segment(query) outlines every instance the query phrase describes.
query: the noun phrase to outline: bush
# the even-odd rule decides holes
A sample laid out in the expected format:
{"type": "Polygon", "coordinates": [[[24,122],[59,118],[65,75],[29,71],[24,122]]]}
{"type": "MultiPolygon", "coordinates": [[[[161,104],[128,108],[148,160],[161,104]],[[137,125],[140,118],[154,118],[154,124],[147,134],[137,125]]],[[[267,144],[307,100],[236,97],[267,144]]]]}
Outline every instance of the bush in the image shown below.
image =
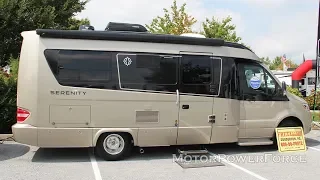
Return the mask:
{"type": "Polygon", "coordinates": [[[287,86],[287,90],[288,92],[293,94],[299,97],[303,98],[303,96],[300,91],[296,88],[292,88],[291,86],[287,86]]]}
{"type": "Polygon", "coordinates": [[[11,127],[16,121],[16,106],[17,88],[17,84],[18,64],[18,60],[16,59],[12,59],[11,57],[10,62],[10,74],[8,74],[2,71],[0,71],[0,134],[12,133],[11,132],[11,127]]]}
{"type": "Polygon", "coordinates": [[[320,110],[320,93],[318,90],[315,97],[315,92],[314,90],[310,92],[312,93],[304,99],[307,101],[307,102],[311,110],[315,109],[316,110],[320,110]],[[315,107],[314,106],[314,97],[316,98],[315,107]]]}

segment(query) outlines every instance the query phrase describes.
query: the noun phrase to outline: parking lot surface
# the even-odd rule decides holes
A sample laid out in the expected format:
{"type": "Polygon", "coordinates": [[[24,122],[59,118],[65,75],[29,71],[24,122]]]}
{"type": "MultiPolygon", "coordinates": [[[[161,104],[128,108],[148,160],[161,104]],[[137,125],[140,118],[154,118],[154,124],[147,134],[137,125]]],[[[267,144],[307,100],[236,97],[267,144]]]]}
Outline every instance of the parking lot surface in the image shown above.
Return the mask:
{"type": "Polygon", "coordinates": [[[207,148],[213,156],[223,164],[223,166],[192,168],[185,169],[175,162],[173,153],[176,153],[176,147],[168,147],[146,148],[143,154],[139,154],[139,149],[135,149],[131,156],[125,160],[109,162],[93,155],[92,150],[87,148],[59,149],[45,149],[16,143],[11,141],[7,141],[0,145],[0,180],[34,180],[39,179],[54,180],[58,179],[95,180],[128,179],[135,179],[139,180],[150,179],[154,180],[159,179],[163,180],[168,179],[182,179],[186,180],[197,179],[224,179],[228,180],[235,179],[252,180],[257,179],[264,180],[279,179],[283,180],[288,179],[293,180],[297,179],[319,180],[320,176],[320,130],[312,130],[306,137],[306,142],[308,148],[306,152],[285,153],[280,153],[269,146],[241,147],[234,144],[219,144],[207,146],[207,148]]]}

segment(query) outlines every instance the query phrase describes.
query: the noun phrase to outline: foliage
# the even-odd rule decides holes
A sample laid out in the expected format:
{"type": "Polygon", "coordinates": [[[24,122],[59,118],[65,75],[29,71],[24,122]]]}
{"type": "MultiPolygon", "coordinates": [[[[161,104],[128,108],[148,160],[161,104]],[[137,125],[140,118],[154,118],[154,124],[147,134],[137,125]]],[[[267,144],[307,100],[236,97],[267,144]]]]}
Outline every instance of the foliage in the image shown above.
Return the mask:
{"type": "Polygon", "coordinates": [[[303,98],[303,96],[299,90],[300,89],[294,88],[290,87],[292,86],[287,86],[287,91],[292,94],[293,94],[301,98],[303,98]]]}
{"type": "Polygon", "coordinates": [[[306,97],[305,98],[305,99],[307,102],[311,110],[315,109],[316,110],[320,110],[320,93],[318,90],[315,95],[315,92],[316,91],[312,90],[310,95],[306,97]],[[314,95],[316,99],[315,107],[314,104],[314,95]]]}
{"type": "MultiPolygon", "coordinates": [[[[271,61],[269,57],[263,57],[259,59],[271,70],[283,70],[283,64],[281,60],[281,56],[278,56],[276,57],[272,60],[271,61]]],[[[299,65],[293,62],[292,60],[288,59],[287,58],[286,65],[288,67],[293,68],[297,68],[299,65]]]]}
{"type": "Polygon", "coordinates": [[[186,13],[185,9],[186,3],[185,3],[178,9],[177,5],[176,0],[174,0],[172,7],[171,5],[171,9],[170,13],[169,10],[165,8],[163,9],[165,13],[163,17],[158,16],[152,20],[151,24],[150,25],[146,25],[146,27],[149,31],[153,33],[166,34],[170,34],[179,35],[184,33],[188,33],[192,32],[192,31],[191,27],[197,22],[194,17],[191,16],[186,13]]]}
{"type": "Polygon", "coordinates": [[[202,29],[198,32],[192,30],[192,26],[198,21],[195,18],[187,13],[185,8],[187,3],[185,3],[178,9],[176,2],[176,0],[174,0],[173,4],[171,7],[170,12],[168,9],[164,8],[165,13],[162,17],[158,16],[151,21],[150,25],[146,24],[147,29],[152,33],[180,35],[184,33],[196,33],[201,34],[209,38],[218,38],[223,39],[227,41],[239,43],[249,48],[251,48],[243,43],[240,43],[241,37],[237,36],[235,29],[237,29],[235,25],[231,24],[232,18],[229,16],[222,20],[223,21],[218,21],[215,17],[207,18],[202,23],[202,29]]]}
{"type": "Polygon", "coordinates": [[[261,57],[260,60],[261,61],[267,66],[270,68],[271,63],[271,59],[270,61],[269,57],[261,57]]]}
{"type": "Polygon", "coordinates": [[[73,29],[78,26],[77,23],[88,22],[87,20],[78,20],[74,18],[75,13],[81,12],[88,1],[76,0],[41,0],[43,1],[35,0],[0,0],[0,40],[0,66],[7,65],[8,61],[11,56],[14,58],[18,58],[20,51],[20,47],[22,40],[20,33],[23,31],[34,30],[40,28],[73,29]]]}
{"type": "Polygon", "coordinates": [[[6,73],[1,71],[0,74],[0,127],[0,134],[3,133],[11,133],[11,127],[16,121],[15,117],[16,115],[16,100],[17,84],[18,64],[18,60],[16,59],[10,58],[10,74],[6,74],[6,73]]]}
{"type": "Polygon", "coordinates": [[[320,113],[316,112],[312,112],[312,117],[313,121],[320,121],[320,113]]]}
{"type": "Polygon", "coordinates": [[[90,23],[89,19],[85,18],[86,19],[79,19],[81,20],[74,18],[70,18],[69,21],[69,27],[68,27],[65,29],[72,30],[78,30],[80,25],[89,25],[90,23]]]}
{"type": "MultiPolygon", "coordinates": [[[[270,61],[268,65],[270,70],[282,70],[283,68],[283,64],[281,60],[281,56],[276,56],[278,57],[274,57],[276,58],[272,60],[274,61],[270,61]]],[[[292,60],[288,59],[287,60],[286,65],[291,68],[297,68],[299,65],[293,62],[292,60]]]]}
{"type": "Polygon", "coordinates": [[[53,0],[5,0],[0,0],[0,45],[0,67],[9,64],[11,73],[7,74],[0,70],[0,133],[11,133],[11,127],[16,121],[16,100],[17,88],[18,62],[22,41],[21,32],[42,28],[53,29],[60,29],[77,30],[81,24],[90,24],[89,19],[76,19],[74,16],[83,10],[88,1],[89,0],[61,0],[57,1],[53,0]]]}
{"type": "Polygon", "coordinates": [[[231,24],[232,19],[229,15],[228,17],[222,20],[221,22],[214,18],[213,16],[211,20],[207,18],[206,18],[205,22],[202,23],[203,27],[203,34],[208,38],[218,38],[223,39],[227,41],[234,42],[239,42],[241,39],[241,37],[238,37],[235,31],[236,27],[235,25],[231,24]]]}

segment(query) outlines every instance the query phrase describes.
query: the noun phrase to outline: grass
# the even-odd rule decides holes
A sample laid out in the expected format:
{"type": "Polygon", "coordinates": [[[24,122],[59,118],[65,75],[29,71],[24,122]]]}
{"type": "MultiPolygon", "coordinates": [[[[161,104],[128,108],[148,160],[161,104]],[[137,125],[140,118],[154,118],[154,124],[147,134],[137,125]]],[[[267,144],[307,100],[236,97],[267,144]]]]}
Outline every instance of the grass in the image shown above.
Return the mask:
{"type": "Polygon", "coordinates": [[[320,113],[318,112],[312,112],[312,117],[314,122],[315,121],[320,122],[320,113]]]}

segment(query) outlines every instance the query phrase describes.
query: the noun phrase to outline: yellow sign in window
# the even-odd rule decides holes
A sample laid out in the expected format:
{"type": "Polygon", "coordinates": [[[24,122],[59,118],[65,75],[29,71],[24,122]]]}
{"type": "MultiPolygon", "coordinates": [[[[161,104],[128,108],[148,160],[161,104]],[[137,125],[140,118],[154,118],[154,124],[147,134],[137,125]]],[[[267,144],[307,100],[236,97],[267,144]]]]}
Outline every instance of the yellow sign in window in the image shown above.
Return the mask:
{"type": "Polygon", "coordinates": [[[279,152],[289,152],[306,151],[306,146],[303,129],[302,127],[287,127],[285,128],[276,128],[276,135],[278,144],[278,148],[279,152]]]}

